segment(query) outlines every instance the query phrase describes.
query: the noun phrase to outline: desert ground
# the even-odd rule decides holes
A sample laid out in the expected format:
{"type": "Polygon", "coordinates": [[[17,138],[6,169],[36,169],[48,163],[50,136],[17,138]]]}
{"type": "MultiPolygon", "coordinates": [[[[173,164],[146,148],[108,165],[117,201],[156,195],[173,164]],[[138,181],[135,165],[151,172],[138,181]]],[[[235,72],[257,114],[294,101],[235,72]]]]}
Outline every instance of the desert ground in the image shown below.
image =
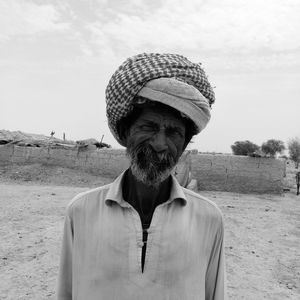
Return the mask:
{"type": "MultiPolygon", "coordinates": [[[[0,299],[26,299],[30,300],[55,299],[55,291],[58,268],[64,216],[66,205],[75,195],[90,188],[111,182],[113,178],[105,178],[73,170],[56,167],[47,167],[36,164],[28,166],[1,166],[0,171],[0,232],[1,236],[0,249],[0,299]]],[[[264,299],[281,300],[285,299],[300,300],[300,195],[297,197],[293,178],[295,171],[290,164],[290,170],[287,174],[286,185],[290,190],[281,195],[257,194],[244,194],[204,191],[198,192],[213,201],[220,207],[224,215],[225,223],[225,242],[227,273],[227,282],[229,299],[250,299],[257,300],[264,299]]]]}

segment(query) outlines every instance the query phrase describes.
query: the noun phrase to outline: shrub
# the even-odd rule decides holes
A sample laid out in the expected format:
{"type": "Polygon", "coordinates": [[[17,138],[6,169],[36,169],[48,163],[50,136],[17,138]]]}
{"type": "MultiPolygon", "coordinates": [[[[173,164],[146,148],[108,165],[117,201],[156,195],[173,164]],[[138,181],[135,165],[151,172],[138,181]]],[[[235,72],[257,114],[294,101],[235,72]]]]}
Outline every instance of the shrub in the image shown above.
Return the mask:
{"type": "Polygon", "coordinates": [[[289,156],[292,161],[294,161],[295,165],[295,166],[298,170],[300,159],[300,139],[298,138],[294,138],[288,141],[288,146],[289,156]]]}
{"type": "Polygon", "coordinates": [[[245,156],[250,155],[259,150],[259,146],[255,144],[250,141],[246,140],[247,141],[237,141],[233,144],[235,145],[231,145],[231,149],[232,149],[234,155],[243,155],[245,156]]]}
{"type": "Polygon", "coordinates": [[[278,153],[280,153],[285,149],[284,142],[283,142],[279,140],[271,139],[266,142],[262,144],[261,148],[263,152],[267,155],[269,155],[272,157],[276,157],[274,156],[278,153]]]}

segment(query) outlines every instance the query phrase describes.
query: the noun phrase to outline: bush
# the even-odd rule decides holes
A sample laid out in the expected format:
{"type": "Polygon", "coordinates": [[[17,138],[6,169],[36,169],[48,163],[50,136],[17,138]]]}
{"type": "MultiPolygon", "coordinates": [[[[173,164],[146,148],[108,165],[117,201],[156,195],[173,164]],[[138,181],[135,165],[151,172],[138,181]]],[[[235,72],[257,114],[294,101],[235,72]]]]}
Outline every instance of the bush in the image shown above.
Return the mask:
{"type": "Polygon", "coordinates": [[[259,146],[255,144],[250,141],[246,140],[247,141],[237,141],[233,144],[235,145],[231,145],[231,149],[232,149],[234,155],[243,155],[245,156],[250,155],[259,150],[259,146]]]}
{"type": "Polygon", "coordinates": [[[284,142],[283,142],[279,140],[271,139],[266,142],[262,144],[261,149],[266,155],[269,155],[274,158],[277,153],[281,153],[285,148],[284,142]]]}
{"type": "Polygon", "coordinates": [[[295,166],[298,170],[300,159],[300,139],[298,138],[294,138],[290,140],[289,140],[288,144],[289,156],[292,161],[294,161],[295,165],[295,166]]]}

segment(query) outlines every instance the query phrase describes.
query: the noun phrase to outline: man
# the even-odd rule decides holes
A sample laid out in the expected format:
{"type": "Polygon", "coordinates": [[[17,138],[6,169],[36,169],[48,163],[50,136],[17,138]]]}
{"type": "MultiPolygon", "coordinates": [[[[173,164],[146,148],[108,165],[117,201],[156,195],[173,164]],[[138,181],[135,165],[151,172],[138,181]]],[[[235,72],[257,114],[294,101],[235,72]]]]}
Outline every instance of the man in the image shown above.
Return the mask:
{"type": "Polygon", "coordinates": [[[131,167],[124,172],[111,184],[78,195],[68,206],[65,222],[58,288],[58,299],[84,299],[88,300],[103,299],[191,299],[220,300],[226,298],[224,283],[224,233],[222,216],[218,208],[210,201],[180,186],[171,172],[193,135],[201,131],[210,120],[210,106],[214,101],[214,94],[202,68],[179,55],[150,53],[137,55],[126,60],[113,75],[106,90],[107,114],[110,130],[121,145],[126,147],[131,167]]]}

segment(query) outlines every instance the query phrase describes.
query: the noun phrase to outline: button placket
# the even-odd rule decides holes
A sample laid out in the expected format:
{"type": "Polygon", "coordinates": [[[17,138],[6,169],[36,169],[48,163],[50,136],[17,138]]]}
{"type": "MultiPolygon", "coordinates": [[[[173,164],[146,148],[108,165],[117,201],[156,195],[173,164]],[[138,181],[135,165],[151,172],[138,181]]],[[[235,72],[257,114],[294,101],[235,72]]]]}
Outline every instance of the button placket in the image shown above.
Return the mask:
{"type": "Polygon", "coordinates": [[[132,219],[131,217],[135,230],[135,248],[137,253],[135,261],[137,262],[137,270],[141,271],[142,269],[141,261],[142,253],[142,249],[144,244],[143,241],[143,233],[142,226],[138,212],[131,206],[130,207],[130,212],[132,219]]]}
{"type": "Polygon", "coordinates": [[[129,209],[133,225],[134,225],[136,238],[135,246],[137,255],[137,261],[136,258],[137,264],[137,268],[142,274],[145,273],[147,262],[151,261],[152,259],[152,252],[151,250],[156,229],[160,214],[160,212],[162,205],[157,206],[154,212],[151,223],[149,228],[147,229],[146,230],[148,234],[146,243],[147,245],[146,255],[145,258],[143,272],[142,271],[142,250],[144,245],[143,238],[143,230],[141,221],[138,212],[130,205],[129,209]]]}
{"type": "Polygon", "coordinates": [[[139,241],[137,244],[139,248],[142,248],[144,246],[144,242],[143,241],[139,241]]]}
{"type": "Polygon", "coordinates": [[[158,259],[158,257],[153,257],[154,253],[153,252],[153,241],[156,240],[156,243],[160,243],[156,239],[161,235],[157,233],[157,225],[159,221],[161,215],[161,211],[162,205],[160,205],[155,208],[150,226],[147,230],[148,234],[147,241],[147,248],[145,260],[144,265],[144,273],[146,272],[152,261],[158,259]]]}

